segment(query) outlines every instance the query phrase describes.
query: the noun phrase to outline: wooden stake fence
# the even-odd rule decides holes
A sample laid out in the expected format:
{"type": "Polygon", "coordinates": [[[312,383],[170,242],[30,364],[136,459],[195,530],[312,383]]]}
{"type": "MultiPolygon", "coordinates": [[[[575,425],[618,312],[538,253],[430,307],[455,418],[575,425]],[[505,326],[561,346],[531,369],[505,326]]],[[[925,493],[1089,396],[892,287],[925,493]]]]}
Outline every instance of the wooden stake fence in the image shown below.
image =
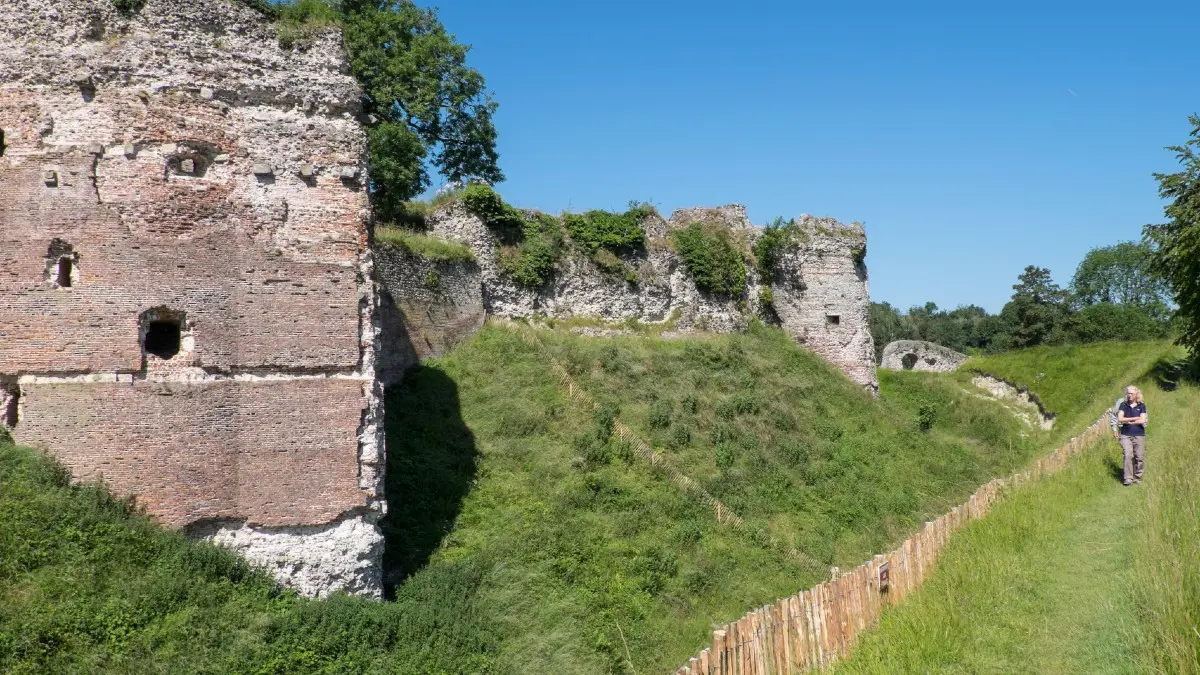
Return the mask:
{"type": "Polygon", "coordinates": [[[890,553],[880,555],[835,578],[764,607],[750,611],[740,619],[713,631],[712,645],[677,670],[675,675],[782,675],[823,668],[847,654],[861,633],[875,625],[885,609],[901,602],[924,581],[932,571],[951,534],[971,520],[983,517],[1003,497],[1005,488],[1016,487],[1062,470],[1071,458],[1107,434],[1108,412],[1077,437],[1040,459],[1029,469],[985,483],[965,502],[925,526],[890,553]]]}

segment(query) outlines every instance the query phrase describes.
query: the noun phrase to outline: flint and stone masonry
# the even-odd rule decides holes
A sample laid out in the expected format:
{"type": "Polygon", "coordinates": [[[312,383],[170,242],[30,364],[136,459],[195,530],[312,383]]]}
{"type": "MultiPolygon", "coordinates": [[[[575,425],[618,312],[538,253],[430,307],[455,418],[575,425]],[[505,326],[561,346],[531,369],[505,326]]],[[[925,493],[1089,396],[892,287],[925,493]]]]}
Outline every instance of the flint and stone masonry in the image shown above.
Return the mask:
{"type": "Polygon", "coordinates": [[[496,239],[481,219],[453,200],[430,215],[430,231],[437,236],[467,244],[476,260],[456,263],[423,262],[393,247],[379,246],[376,253],[389,319],[384,328],[397,337],[386,342],[412,345],[412,350],[389,353],[396,358],[380,375],[390,381],[408,365],[426,356],[440,354],[480,326],[485,315],[513,318],[586,317],[614,321],[671,322],[679,330],[733,331],[744,328],[754,316],[775,323],[800,343],[822,357],[872,393],[879,392],[869,322],[869,300],[865,232],[861,225],[803,215],[796,219],[797,241],[783,252],[768,282],[748,263],[746,292],[738,298],[715,297],[698,290],[682,259],[670,243],[672,230],[703,221],[728,227],[734,238],[749,248],[764,230],[751,224],[743,205],[677,209],[668,219],[652,213],[643,223],[649,241],[644,250],[624,255],[623,262],[636,272],[637,282],[606,272],[577,252],[566,256],[545,288],[523,289],[501,270],[496,239]],[[770,289],[771,310],[763,312],[758,301],[770,289]]]}
{"type": "Polygon", "coordinates": [[[381,388],[375,375],[377,302],[366,230],[369,211],[363,184],[364,136],[357,118],[360,93],[346,66],[336,31],[319,37],[304,51],[282,50],[272,26],[253,10],[224,0],[148,0],[138,12],[121,13],[110,0],[5,0],[0,23],[0,418],[20,443],[44,448],[65,463],[80,481],[102,476],[119,494],[132,494],[162,523],[225,543],[274,571],[281,581],[313,596],[337,589],[368,595],[380,594],[383,443],[381,388]]]}

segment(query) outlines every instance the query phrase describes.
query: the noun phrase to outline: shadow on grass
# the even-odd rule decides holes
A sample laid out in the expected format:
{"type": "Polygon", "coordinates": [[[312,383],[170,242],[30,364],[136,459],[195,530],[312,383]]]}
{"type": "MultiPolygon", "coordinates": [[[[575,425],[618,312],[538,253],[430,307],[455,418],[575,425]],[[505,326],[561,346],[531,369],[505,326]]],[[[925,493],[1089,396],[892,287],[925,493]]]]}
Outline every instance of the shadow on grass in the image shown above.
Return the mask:
{"type": "Polygon", "coordinates": [[[1124,480],[1124,471],[1122,463],[1123,459],[1122,451],[1118,448],[1118,453],[1115,457],[1111,452],[1106,454],[1104,461],[1111,477],[1116,481],[1123,484],[1124,480]]]}
{"type": "Polygon", "coordinates": [[[1167,357],[1162,357],[1151,368],[1147,375],[1161,390],[1169,392],[1177,389],[1180,383],[1200,384],[1200,361],[1188,358],[1178,359],[1167,357]]]}
{"type": "Polygon", "coordinates": [[[408,371],[401,383],[388,389],[386,395],[387,469],[385,487],[388,512],[381,522],[385,543],[383,562],[385,598],[394,599],[396,586],[423,567],[451,529],[475,477],[478,454],[474,437],[462,419],[457,384],[438,368],[416,366],[408,371]]]}

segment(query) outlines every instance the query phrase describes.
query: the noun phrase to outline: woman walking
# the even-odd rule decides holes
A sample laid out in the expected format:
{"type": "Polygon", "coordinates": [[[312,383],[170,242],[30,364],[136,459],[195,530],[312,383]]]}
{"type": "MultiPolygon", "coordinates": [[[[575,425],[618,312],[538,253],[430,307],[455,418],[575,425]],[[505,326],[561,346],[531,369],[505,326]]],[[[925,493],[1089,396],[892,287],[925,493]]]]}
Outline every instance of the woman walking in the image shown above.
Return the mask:
{"type": "Polygon", "coordinates": [[[1126,388],[1125,400],[1121,402],[1117,410],[1116,420],[1120,429],[1118,440],[1123,450],[1123,483],[1127,486],[1141,482],[1144,468],[1145,428],[1148,415],[1141,391],[1138,387],[1131,385],[1126,388]]]}

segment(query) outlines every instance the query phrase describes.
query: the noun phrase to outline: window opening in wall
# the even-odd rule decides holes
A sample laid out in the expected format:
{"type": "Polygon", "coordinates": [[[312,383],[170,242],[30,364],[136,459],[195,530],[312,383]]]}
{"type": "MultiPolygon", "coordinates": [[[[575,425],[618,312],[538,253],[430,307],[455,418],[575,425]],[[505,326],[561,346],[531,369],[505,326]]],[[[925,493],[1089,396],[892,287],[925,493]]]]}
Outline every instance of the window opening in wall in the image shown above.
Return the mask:
{"type": "Polygon", "coordinates": [[[5,143],[5,137],[4,130],[0,128],[0,156],[3,156],[5,154],[7,147],[5,143]]]}
{"type": "Polygon", "coordinates": [[[167,360],[178,354],[181,348],[181,326],[179,321],[167,319],[151,321],[146,332],[144,343],[144,348],[146,352],[167,360]]]}
{"type": "Polygon", "coordinates": [[[902,365],[905,370],[911,370],[915,365],[918,359],[917,355],[909,353],[903,356],[902,359],[902,365]]]}
{"type": "Polygon", "coordinates": [[[19,389],[14,388],[8,391],[0,389],[0,398],[4,403],[3,410],[0,410],[0,421],[6,426],[10,428],[15,428],[18,422],[18,410],[20,395],[19,389]]]}
{"type": "Polygon", "coordinates": [[[835,326],[840,324],[840,315],[834,314],[827,314],[826,317],[827,325],[835,326]]]}
{"type": "Polygon", "coordinates": [[[59,287],[68,288],[72,286],[72,260],[68,257],[63,257],[58,260],[57,277],[56,282],[59,287]]]}

